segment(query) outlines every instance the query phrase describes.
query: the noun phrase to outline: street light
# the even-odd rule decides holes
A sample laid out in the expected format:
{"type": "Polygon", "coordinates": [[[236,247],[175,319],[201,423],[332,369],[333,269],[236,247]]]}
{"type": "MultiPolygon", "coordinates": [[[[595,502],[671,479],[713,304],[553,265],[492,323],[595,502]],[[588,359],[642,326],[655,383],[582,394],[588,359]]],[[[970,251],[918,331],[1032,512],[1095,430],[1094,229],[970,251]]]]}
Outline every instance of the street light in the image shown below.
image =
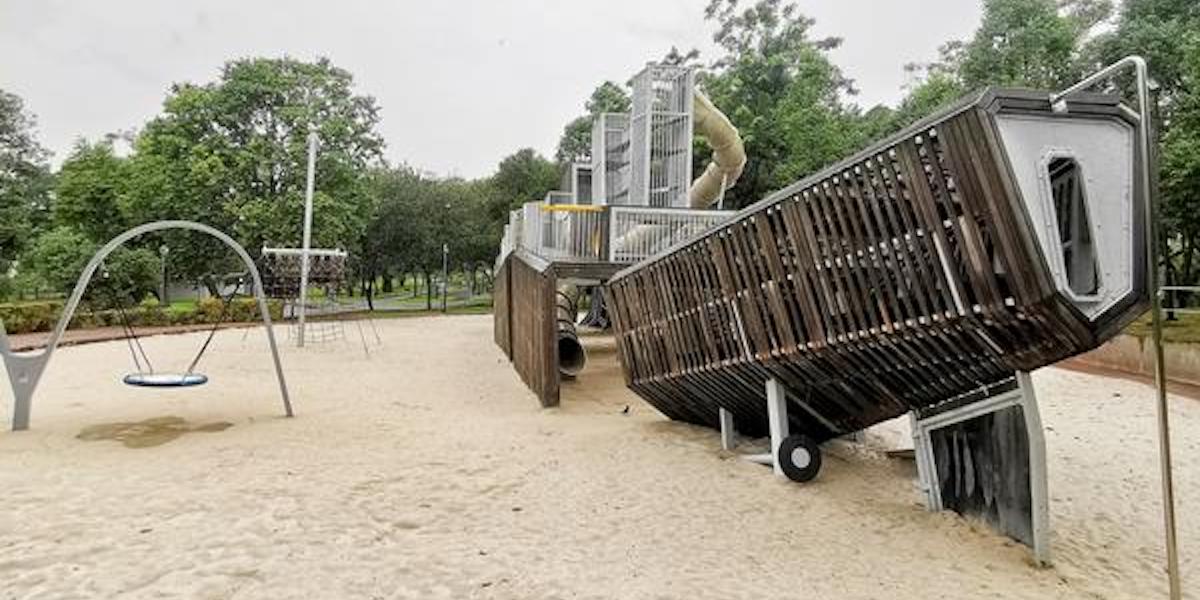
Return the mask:
{"type": "Polygon", "coordinates": [[[167,282],[167,259],[170,249],[166,244],[162,244],[159,249],[161,270],[160,277],[160,295],[159,293],[160,302],[164,305],[169,305],[169,300],[167,296],[168,283],[167,282]]]}
{"type": "Polygon", "coordinates": [[[315,163],[319,142],[319,138],[314,126],[310,125],[310,131],[308,135],[308,149],[305,200],[304,211],[302,256],[300,280],[298,330],[297,334],[299,347],[304,347],[306,336],[307,290],[310,270],[309,257],[311,238],[315,169],[315,163]]]}
{"type": "MultiPolygon", "coordinates": [[[[444,242],[442,248],[443,259],[442,288],[442,311],[445,315],[447,311],[448,277],[448,259],[449,247],[448,243],[444,242]]],[[[448,202],[444,204],[443,219],[443,224],[449,213],[452,205],[448,202]]],[[[442,227],[443,234],[446,234],[446,228],[442,227]]]]}
{"type": "Polygon", "coordinates": [[[442,297],[442,312],[447,313],[448,274],[448,256],[449,248],[448,243],[444,243],[442,248],[443,258],[442,297]]]}

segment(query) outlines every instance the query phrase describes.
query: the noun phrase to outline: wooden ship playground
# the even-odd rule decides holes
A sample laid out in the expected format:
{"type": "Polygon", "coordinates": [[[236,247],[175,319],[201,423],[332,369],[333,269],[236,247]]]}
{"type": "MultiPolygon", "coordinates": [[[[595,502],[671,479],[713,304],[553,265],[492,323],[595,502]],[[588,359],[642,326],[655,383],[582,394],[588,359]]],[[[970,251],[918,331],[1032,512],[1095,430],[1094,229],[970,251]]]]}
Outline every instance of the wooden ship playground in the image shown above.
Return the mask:
{"type": "MultiPolygon", "coordinates": [[[[1064,90],[988,88],[737,211],[723,201],[748,165],[738,128],[700,90],[693,67],[651,63],[633,77],[630,112],[601,114],[593,120],[591,162],[570,164],[560,189],[510,211],[495,265],[492,315],[380,321],[338,318],[336,297],[353,257],[341,249],[311,247],[316,134],[310,135],[303,243],[297,248],[262,247],[257,260],[224,231],[186,220],[145,223],[115,237],[87,262],[44,348],[18,352],[0,326],[0,353],[13,400],[0,453],[18,467],[0,480],[18,496],[19,511],[0,530],[28,531],[10,547],[65,543],[62,562],[6,559],[0,542],[0,573],[52,598],[131,594],[181,573],[210,584],[187,590],[219,596],[229,589],[320,596],[296,575],[320,571],[346,595],[379,593],[379,573],[398,568],[406,597],[563,597],[587,587],[600,597],[642,597],[678,574],[681,594],[721,593],[722,597],[795,597],[781,577],[803,566],[815,597],[911,597],[942,584],[1025,598],[1072,592],[1097,594],[1136,571],[1139,589],[1155,589],[1158,565],[1144,551],[1148,522],[1166,523],[1169,589],[1180,589],[1161,336],[1155,197],[1145,64],[1132,56],[1064,90]],[[238,259],[237,273],[221,275],[223,310],[212,327],[184,335],[143,337],[123,318],[118,342],[58,348],[87,290],[105,288],[107,256],[134,238],[179,228],[213,238],[238,259]],[[1129,522],[1101,524],[1069,501],[1101,492],[1085,475],[1116,468],[1080,441],[1084,425],[1142,416],[1157,409],[1164,514],[1147,517],[1145,469],[1112,475],[1129,522]],[[1159,383],[1153,396],[1137,384],[1044,368],[1091,351],[1115,337],[1150,308],[1159,383]],[[100,579],[84,581],[54,570],[88,554],[85,535],[40,526],[61,508],[80,521],[102,556],[118,547],[130,557],[100,579]],[[252,297],[261,326],[218,335],[236,295],[252,297]],[[891,431],[911,450],[909,462],[867,459],[866,442],[891,431]],[[1077,559],[1087,545],[1115,545],[1139,558],[1117,566],[1077,559]],[[89,444],[99,439],[144,449],[179,440],[135,467],[119,466],[122,448],[89,444]],[[1132,72],[1136,97],[1094,91],[1099,83],[1132,72]],[[109,530],[143,508],[171,516],[128,531],[109,530]],[[1084,388],[1138,396],[1138,403],[1087,404],[1084,388]],[[134,364],[117,382],[94,383],[123,354],[134,364]],[[712,148],[712,163],[693,173],[694,144],[712,148]],[[153,416],[136,398],[159,398],[172,414],[153,416]],[[148,582],[131,565],[161,561],[162,572],[148,582]],[[614,588],[606,564],[634,572],[614,588]],[[58,509],[38,500],[45,488],[65,498],[58,509]],[[87,412],[101,410],[115,420],[97,426],[87,412]],[[188,548],[206,548],[206,560],[188,561],[188,548]]],[[[1121,436],[1142,459],[1155,453],[1153,439],[1122,430],[1121,436]]],[[[1200,414],[1190,408],[1183,426],[1200,432],[1200,414]]]]}

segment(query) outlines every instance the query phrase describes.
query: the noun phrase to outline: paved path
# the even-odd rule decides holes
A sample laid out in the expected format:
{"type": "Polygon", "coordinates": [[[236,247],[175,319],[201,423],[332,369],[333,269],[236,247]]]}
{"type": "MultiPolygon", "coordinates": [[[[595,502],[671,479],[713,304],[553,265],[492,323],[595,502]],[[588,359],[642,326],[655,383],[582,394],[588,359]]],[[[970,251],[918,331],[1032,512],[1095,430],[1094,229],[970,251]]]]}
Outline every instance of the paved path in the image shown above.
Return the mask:
{"type": "MultiPolygon", "coordinates": [[[[109,327],[69,330],[65,333],[59,345],[66,346],[124,339],[125,335],[121,327],[109,327]]],[[[9,335],[9,342],[14,351],[28,351],[44,347],[52,332],[37,332],[32,333],[9,335]]],[[[206,331],[212,327],[208,324],[165,326],[157,327],[137,327],[136,332],[139,337],[157,335],[186,333],[200,331],[206,331]]],[[[254,325],[258,323],[227,323],[220,325],[221,329],[245,327],[254,325]]]]}

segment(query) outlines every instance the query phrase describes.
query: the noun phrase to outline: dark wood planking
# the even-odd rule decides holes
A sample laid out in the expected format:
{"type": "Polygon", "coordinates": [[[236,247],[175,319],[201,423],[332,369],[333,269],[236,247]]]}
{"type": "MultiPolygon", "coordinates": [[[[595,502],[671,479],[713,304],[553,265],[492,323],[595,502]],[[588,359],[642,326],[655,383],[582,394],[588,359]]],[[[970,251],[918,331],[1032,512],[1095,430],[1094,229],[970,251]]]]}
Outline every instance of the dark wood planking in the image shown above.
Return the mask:
{"type": "MultiPolygon", "coordinates": [[[[763,382],[772,377],[782,380],[796,398],[821,418],[794,407],[791,426],[822,439],[935,404],[1008,378],[1014,370],[1035,368],[1095,347],[1114,322],[1127,322],[1145,306],[1144,293],[1101,322],[1091,324],[1059,296],[1032,233],[991,117],[997,105],[1010,101],[1023,112],[1050,113],[1043,95],[989,92],[913,127],[743,211],[724,226],[617,274],[608,286],[619,350],[629,386],[670,417],[715,426],[717,407],[728,408],[747,433],[766,431],[763,382]]],[[[1083,99],[1081,109],[1118,117],[1115,100],[1083,99]]]]}
{"type": "Polygon", "coordinates": [[[509,254],[497,274],[494,307],[494,334],[497,344],[505,351],[521,379],[534,393],[543,407],[556,406],[559,402],[559,383],[555,305],[556,278],[551,264],[519,251],[509,254]]]}

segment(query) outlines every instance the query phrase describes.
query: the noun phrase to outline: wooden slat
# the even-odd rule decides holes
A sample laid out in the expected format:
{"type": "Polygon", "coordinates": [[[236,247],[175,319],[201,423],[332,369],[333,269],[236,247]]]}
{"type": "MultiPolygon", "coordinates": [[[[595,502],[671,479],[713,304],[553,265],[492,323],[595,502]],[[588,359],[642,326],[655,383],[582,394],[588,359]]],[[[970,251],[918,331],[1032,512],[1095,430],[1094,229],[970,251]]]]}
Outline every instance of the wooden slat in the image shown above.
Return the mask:
{"type": "Polygon", "coordinates": [[[555,297],[556,278],[551,266],[519,251],[509,254],[500,270],[503,275],[497,277],[497,303],[494,316],[496,341],[506,352],[523,382],[531,389],[544,407],[555,406],[559,403],[559,383],[555,297]]]}
{"type": "MultiPolygon", "coordinates": [[[[715,427],[718,406],[732,411],[741,430],[766,431],[763,382],[777,377],[822,418],[792,410],[792,427],[821,439],[835,435],[820,419],[848,432],[1009,378],[1013,370],[1037,368],[1087,350],[1102,341],[1098,332],[1113,332],[1112,322],[1132,319],[1145,303],[1144,290],[1102,323],[1090,323],[1059,296],[1028,222],[989,111],[1000,95],[983,95],[976,105],[963,104],[803,181],[744,212],[724,226],[669,253],[620,272],[607,286],[618,346],[629,387],[670,417],[715,427]]],[[[1053,115],[1047,101],[1016,95],[1020,110],[1053,115]]],[[[1097,114],[1113,115],[1110,108],[1097,108],[1097,114]]]]}

